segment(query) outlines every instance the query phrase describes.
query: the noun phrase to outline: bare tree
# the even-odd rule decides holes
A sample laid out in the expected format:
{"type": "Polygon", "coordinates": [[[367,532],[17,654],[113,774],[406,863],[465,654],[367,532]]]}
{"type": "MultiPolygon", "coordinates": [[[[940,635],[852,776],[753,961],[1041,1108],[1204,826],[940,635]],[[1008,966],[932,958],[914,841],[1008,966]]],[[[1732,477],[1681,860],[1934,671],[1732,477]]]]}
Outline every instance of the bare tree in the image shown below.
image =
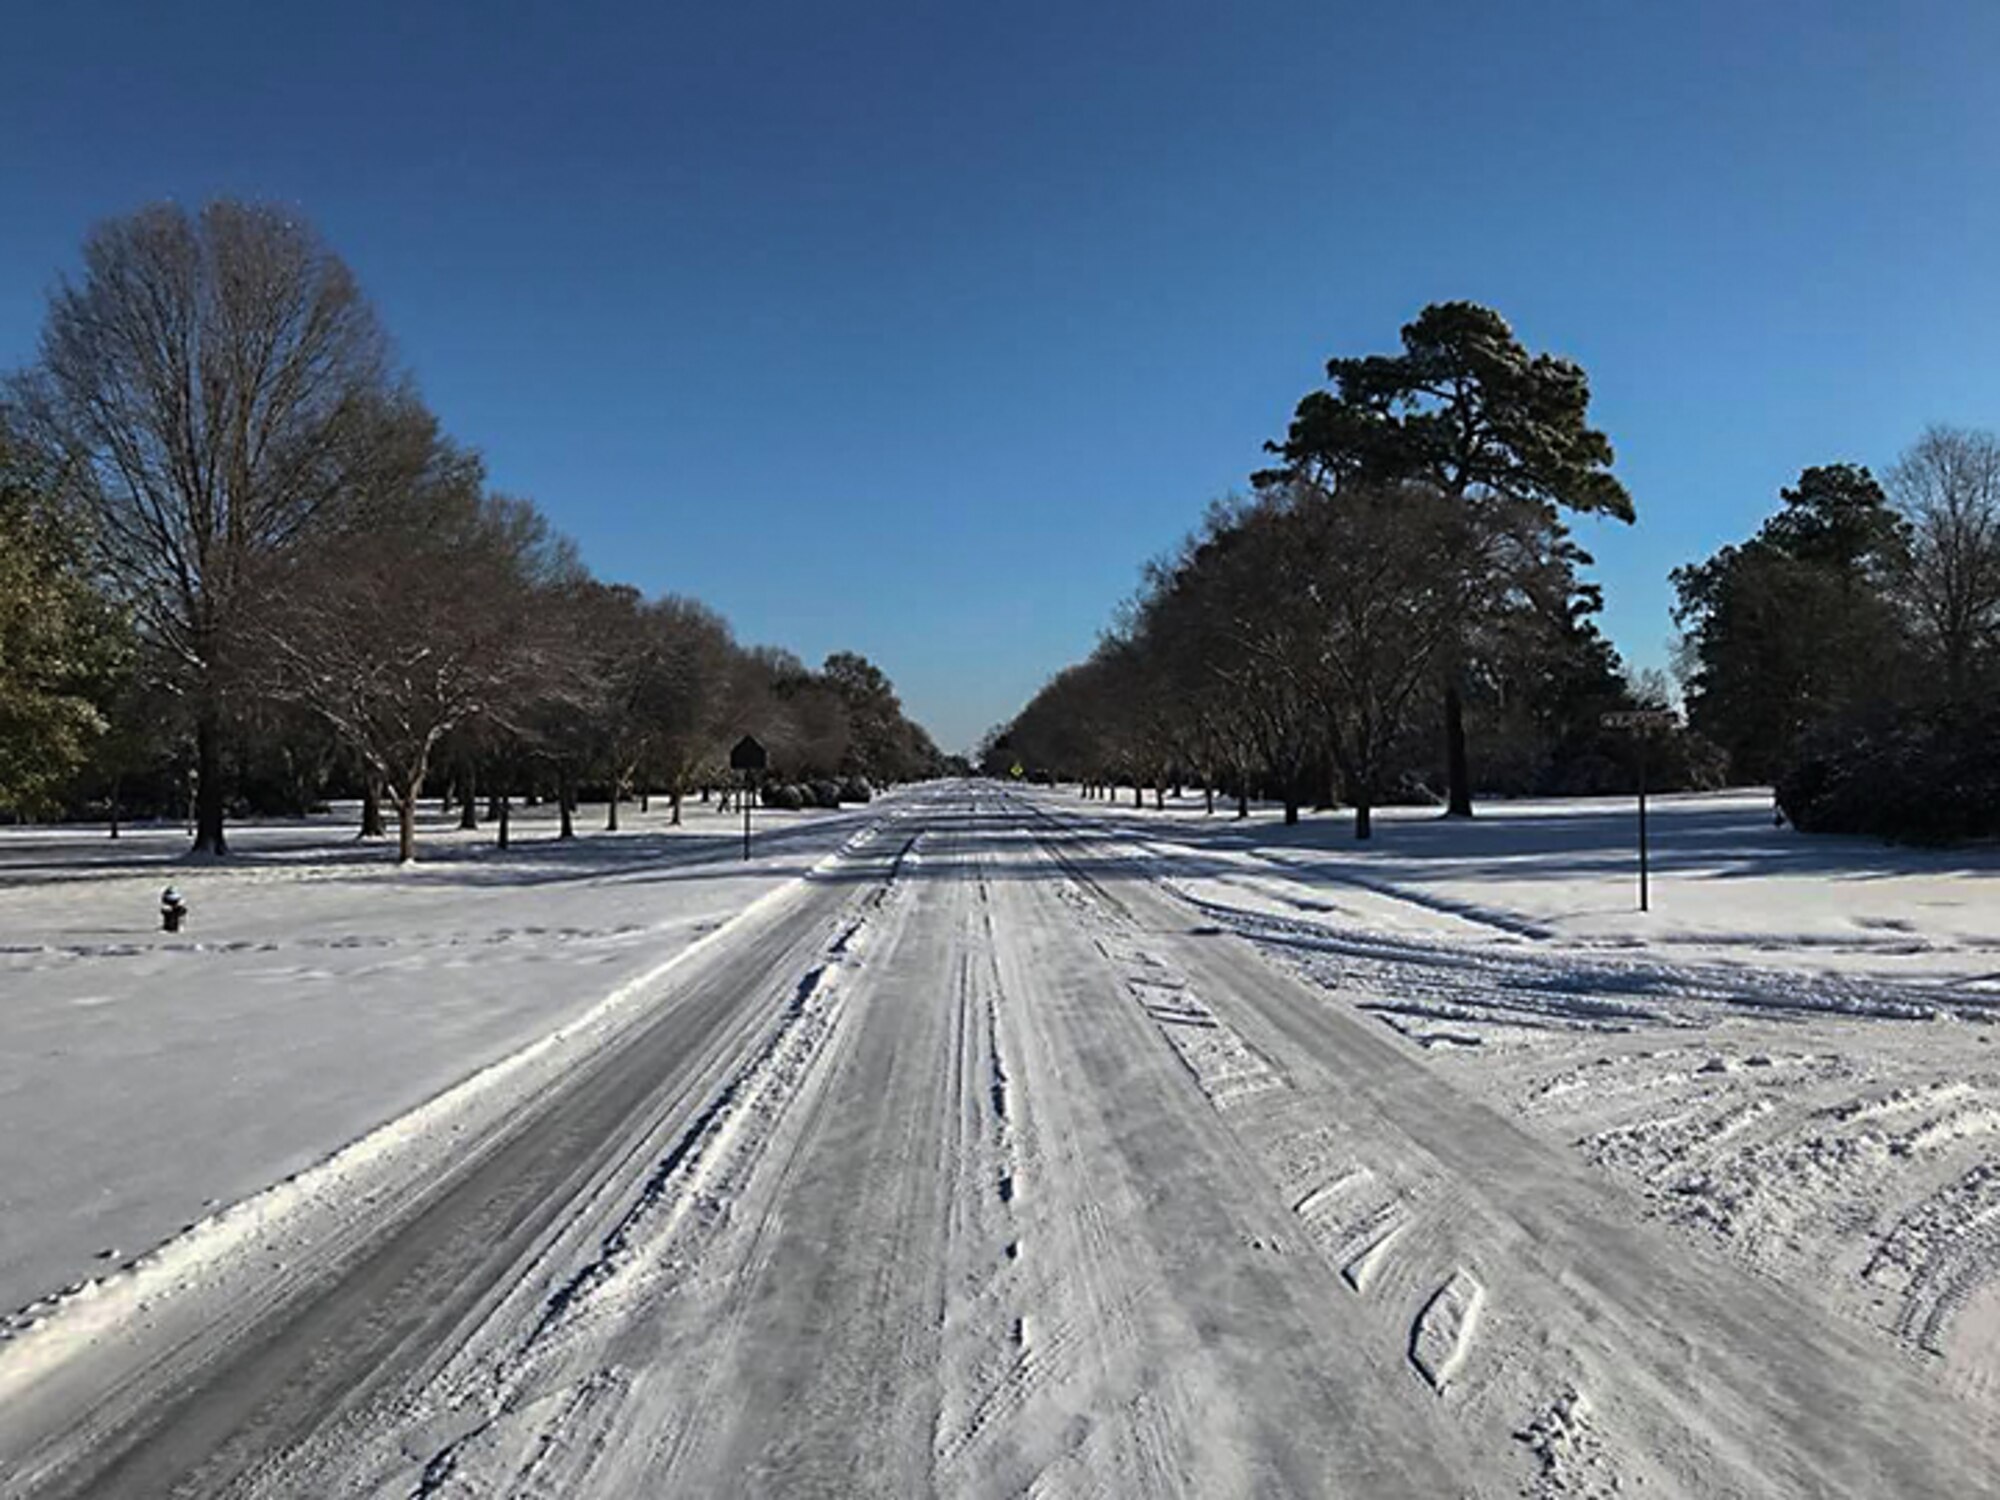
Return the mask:
{"type": "Polygon", "coordinates": [[[736,698],[731,717],[764,742],[770,753],[773,772],[792,778],[836,776],[853,740],[846,701],[834,685],[805,666],[797,656],[782,648],[752,647],[740,667],[736,698]]]}
{"type": "Polygon", "coordinates": [[[588,669],[598,685],[596,726],[600,733],[596,756],[608,785],[606,831],[619,831],[621,806],[655,751],[660,718],[657,700],[664,666],[639,591],[628,585],[594,584],[582,606],[588,613],[588,669]]]}
{"type": "Polygon", "coordinates": [[[605,759],[610,738],[610,684],[598,631],[605,612],[605,586],[580,572],[541,591],[534,605],[543,631],[543,648],[517,720],[522,745],[556,779],[559,839],[575,838],[575,816],[581,782],[605,759]]]}
{"type": "Polygon", "coordinates": [[[1114,775],[1131,783],[1134,807],[1142,807],[1145,785],[1153,786],[1157,804],[1163,805],[1164,783],[1181,733],[1180,705],[1158,643],[1150,629],[1150,615],[1142,607],[1130,607],[1120,628],[1104,636],[1091,660],[1101,665],[1095,691],[1098,738],[1114,775]]]}
{"type": "Polygon", "coordinates": [[[1271,609],[1291,618],[1283,635],[1300,647],[1279,664],[1317,705],[1354,814],[1356,839],[1367,839],[1392,748],[1462,626],[1491,569],[1478,562],[1483,530],[1461,503],[1423,484],[1349,485],[1331,493],[1303,485],[1283,496],[1256,532],[1267,548],[1262,571],[1273,583],[1271,609]]]}
{"type": "Polygon", "coordinates": [[[19,404],[93,516],[102,564],[128,602],[140,629],[171,665],[172,686],[187,698],[197,735],[197,851],[225,853],[223,738],[236,672],[254,624],[255,574],[293,546],[322,509],[350,490],[370,461],[364,417],[388,383],[386,339],[351,274],[310,228],[285,209],[219,201],[195,214],[164,204],[98,226],[85,241],[82,279],[60,285],[49,307],[38,366],[21,383],[19,404]]]}
{"type": "Polygon", "coordinates": [[[690,599],[670,595],[648,606],[648,620],[658,653],[660,676],[650,706],[656,717],[655,762],[671,801],[671,823],[680,825],[683,799],[703,776],[719,768],[725,751],[731,677],[736,650],[727,623],[709,607],[690,599]]]}
{"type": "Polygon", "coordinates": [[[1296,824],[1308,765],[1322,748],[1323,727],[1306,660],[1314,645],[1297,614],[1276,608],[1269,568],[1282,543],[1271,535],[1277,515],[1269,503],[1244,507],[1217,507],[1208,518],[1205,536],[1193,550],[1188,565],[1199,601],[1196,607],[1210,617],[1211,669],[1229,696],[1234,733],[1249,747],[1283,799],[1285,823],[1296,824]]]}
{"type": "Polygon", "coordinates": [[[433,463],[395,511],[330,537],[278,576],[278,597],[265,615],[263,684],[275,695],[309,707],[339,732],[374,780],[389,789],[398,811],[398,862],[415,858],[415,810],[439,743],[461,728],[504,716],[540,670],[540,625],[534,594],[550,552],[545,524],[523,516],[521,503],[485,497],[476,462],[440,443],[433,463]]]}
{"type": "Polygon", "coordinates": [[[1218,779],[1234,785],[1238,817],[1248,817],[1249,780],[1259,755],[1259,667],[1244,655],[1232,625],[1246,601],[1234,599],[1227,582],[1228,569],[1216,555],[1217,538],[1233,524],[1240,511],[1223,504],[1212,509],[1207,531],[1187,541],[1177,556],[1149,566],[1143,607],[1149,633],[1178,706],[1181,737],[1188,762],[1200,773],[1211,813],[1218,779]]]}
{"type": "Polygon", "coordinates": [[[1886,475],[1888,492],[1908,524],[1907,545],[1899,567],[1899,589],[1921,640],[1936,654],[1948,703],[1961,708],[1972,700],[2000,632],[2000,442],[1990,433],[1933,425],[1886,475]]]}

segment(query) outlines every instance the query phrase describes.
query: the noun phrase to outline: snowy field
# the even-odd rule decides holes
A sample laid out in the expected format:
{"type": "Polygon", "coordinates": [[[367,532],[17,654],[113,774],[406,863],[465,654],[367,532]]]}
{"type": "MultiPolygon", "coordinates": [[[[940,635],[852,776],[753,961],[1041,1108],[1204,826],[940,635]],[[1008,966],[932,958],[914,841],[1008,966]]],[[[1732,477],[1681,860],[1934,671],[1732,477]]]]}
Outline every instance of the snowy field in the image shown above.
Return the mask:
{"type": "Polygon", "coordinates": [[[1116,806],[1077,800],[1074,791],[1039,794],[1054,810],[1089,813],[1162,842],[1193,840],[1204,871],[1245,895],[1264,890],[1274,910],[1302,910],[1345,925],[1466,941],[1530,938],[1582,949],[1641,950],[1657,955],[1895,979],[1953,989],[2000,986],[2000,846],[1932,852],[1849,838],[1808,836],[1775,824],[1768,790],[1658,796],[1649,799],[1651,911],[1637,908],[1637,803],[1629,797],[1484,802],[1472,820],[1445,820],[1428,807],[1378,810],[1374,840],[1357,845],[1348,814],[1307,814],[1291,829],[1266,805],[1238,823],[1231,803],[1204,817],[1198,795],[1169,798],[1165,812],[1132,808],[1129,790],[1116,806]]]}
{"type": "Polygon", "coordinates": [[[737,862],[734,825],[702,809],[559,845],[530,820],[513,852],[438,828],[412,871],[322,825],[245,829],[229,866],[179,863],[180,833],[8,832],[0,845],[0,1292],[21,1311],[0,1330],[0,1494],[503,1495],[749,1494],[1574,1496],[1974,1496],[2000,1493],[2000,1068],[1993,1046],[1996,860],[1796,836],[1750,793],[1657,801],[1654,911],[1633,911],[1629,802],[1490,805],[1469,824],[1398,810],[1357,850],[1344,820],[1104,807],[1067,793],[944,783],[836,814],[760,814],[760,857],[737,862]],[[172,1424],[122,1428],[151,1386],[197,1396],[172,1424]],[[178,939],[154,931],[153,902],[170,876],[195,909],[178,939]],[[92,1468],[103,1432],[139,1456],[92,1468]]]}
{"type": "Polygon", "coordinates": [[[860,827],[866,812],[756,812],[755,859],[740,861],[740,820],[691,803],[673,830],[660,803],[647,816],[628,806],[619,835],[602,832],[603,807],[580,809],[575,840],[558,842],[548,809],[516,811],[510,851],[431,813],[414,868],[393,866],[393,840],[356,841],[351,817],[233,826],[228,862],[190,862],[180,828],[127,828],[115,842],[100,829],[0,829],[0,1328],[38,1297],[104,1272],[194,1222],[304,1167],[615,995],[757,899],[800,875],[860,827]],[[159,932],[159,891],[170,881],[191,905],[191,923],[176,937],[159,932]]]}

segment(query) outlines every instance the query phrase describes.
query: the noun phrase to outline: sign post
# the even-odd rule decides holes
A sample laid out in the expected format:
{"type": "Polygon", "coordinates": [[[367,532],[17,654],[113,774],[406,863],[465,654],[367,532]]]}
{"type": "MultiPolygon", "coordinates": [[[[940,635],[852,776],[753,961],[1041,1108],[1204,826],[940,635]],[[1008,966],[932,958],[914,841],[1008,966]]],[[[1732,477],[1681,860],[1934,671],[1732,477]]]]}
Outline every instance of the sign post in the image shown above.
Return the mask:
{"type": "Polygon", "coordinates": [[[765,748],[752,736],[746,735],[731,749],[730,766],[741,774],[743,811],[743,847],[742,858],[747,861],[751,854],[751,840],[753,789],[758,774],[767,769],[768,757],[765,748]]]}
{"type": "Polygon", "coordinates": [[[1678,718],[1674,710],[1627,710],[1603,713],[1600,721],[1603,728],[1632,731],[1636,737],[1639,873],[1639,911],[1649,911],[1649,855],[1647,813],[1646,747],[1649,734],[1656,729],[1671,729],[1677,725],[1678,718]]]}

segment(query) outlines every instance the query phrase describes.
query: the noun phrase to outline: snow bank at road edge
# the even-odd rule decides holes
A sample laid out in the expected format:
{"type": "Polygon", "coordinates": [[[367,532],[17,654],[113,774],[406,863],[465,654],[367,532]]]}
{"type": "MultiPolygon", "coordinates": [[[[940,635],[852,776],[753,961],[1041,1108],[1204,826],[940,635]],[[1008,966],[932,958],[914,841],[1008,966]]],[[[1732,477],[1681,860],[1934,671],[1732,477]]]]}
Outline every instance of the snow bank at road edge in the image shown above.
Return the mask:
{"type": "Polygon", "coordinates": [[[0,1408],[34,1382],[82,1351],[114,1337],[135,1317],[182,1295],[212,1288],[247,1270],[249,1257],[279,1237],[302,1248],[313,1243],[312,1222],[346,1204],[371,1204],[391,1190],[397,1167],[422,1144],[448,1134],[471,1135],[503,1116],[507,1104],[527,1095],[530,1070],[559,1073],[615,1034],[610,1024],[671,972],[749,919],[781,902],[876,836],[884,820],[876,820],[801,874],[789,878],[651,968],[617,986],[582,1013],[270,1187],[218,1210],[105,1276],[89,1278],[37,1299],[0,1322],[0,1408]],[[605,1032],[581,1050],[567,1043],[592,1030],[605,1032]]]}

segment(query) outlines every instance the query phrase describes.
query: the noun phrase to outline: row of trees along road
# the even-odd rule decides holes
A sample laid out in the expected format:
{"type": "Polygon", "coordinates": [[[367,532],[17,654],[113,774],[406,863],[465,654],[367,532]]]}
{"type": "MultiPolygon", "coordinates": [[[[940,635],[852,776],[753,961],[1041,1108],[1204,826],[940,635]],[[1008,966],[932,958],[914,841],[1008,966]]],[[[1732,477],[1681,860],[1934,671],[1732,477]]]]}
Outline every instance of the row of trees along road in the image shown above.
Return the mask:
{"type": "MultiPolygon", "coordinates": [[[[1430,305],[1404,328],[1398,353],[1330,360],[1327,387],[1306,394],[1249,496],[1217,504],[1177,554],[1149,568],[1142,589],[1091,658],[1056,675],[1013,721],[994,730],[982,754],[989,770],[1154,789],[1187,779],[1235,791],[1242,811],[1254,789],[1282,798],[1291,822],[1305,801],[1352,803],[1357,837],[1370,837],[1372,808],[1441,786],[1449,813],[1473,812],[1473,738],[1485,748],[1484,786],[1502,791],[1601,791],[1625,784],[1622,750],[1598,728],[1602,712],[1639,702],[1592,618],[1603,603],[1564,516],[1634,517],[1607,438],[1588,422],[1589,381],[1575,362],[1529,351],[1497,312],[1465,302],[1430,305]]],[[[1671,782],[1703,774],[1701,747],[1676,737],[1662,771],[1671,782]]],[[[1663,702],[1664,685],[1649,684],[1640,697],[1663,702]]]]}
{"type": "Polygon", "coordinates": [[[1879,481],[1864,467],[1843,463],[1806,468],[1753,538],[1672,573],[1690,723],[1724,749],[1738,780],[1775,782],[1781,806],[1801,828],[1933,841],[2000,833],[2000,710],[2000,441],[1989,433],[1937,427],[1922,435],[1879,481]]]}
{"type": "Polygon", "coordinates": [[[365,791],[364,831],[378,831],[385,796],[400,813],[399,856],[413,856],[415,806],[427,782],[447,772],[469,824],[483,790],[505,836],[511,796],[553,791],[566,837],[581,785],[608,796],[611,826],[633,792],[664,791],[677,823],[685,794],[719,777],[727,744],[746,731],[765,739],[780,776],[898,781],[937,773],[943,761],[879,671],[860,657],[838,652],[816,673],[785,651],[739,647],[721,616],[697,602],[597,581],[531,502],[493,493],[477,455],[452,441],[393,363],[386,334],[348,269],[309,226],[282,210],[223,201],[195,213],[160,205],[99,226],[85,241],[81,272],[52,295],[37,363],[8,381],[0,411],[0,808],[22,815],[81,811],[93,804],[167,812],[193,783],[196,851],[224,854],[229,810],[301,811],[342,783],[365,791]]]}

